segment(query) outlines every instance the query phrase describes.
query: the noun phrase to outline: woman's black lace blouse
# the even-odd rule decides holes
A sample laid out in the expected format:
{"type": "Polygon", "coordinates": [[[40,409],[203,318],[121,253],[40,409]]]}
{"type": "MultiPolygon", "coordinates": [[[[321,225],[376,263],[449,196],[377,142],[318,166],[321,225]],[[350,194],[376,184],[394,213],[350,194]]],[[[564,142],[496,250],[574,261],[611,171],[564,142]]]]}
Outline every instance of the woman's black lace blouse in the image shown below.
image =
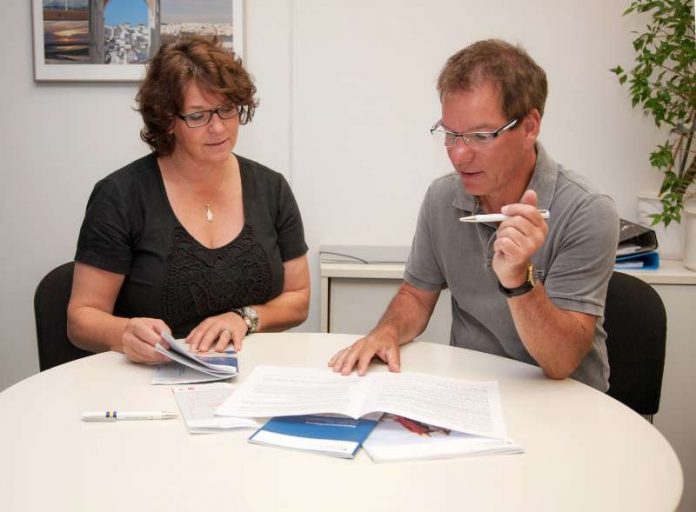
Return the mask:
{"type": "Polygon", "coordinates": [[[245,223],[239,235],[227,245],[213,249],[207,248],[194,239],[178,221],[169,203],[155,156],[151,154],[139,159],[99,181],[91,194],[77,244],[75,261],[126,276],[116,303],[115,312],[118,316],[159,318],[165,321],[178,337],[182,337],[205,318],[242,306],[264,303],[280,294],[283,287],[283,262],[299,257],[307,252],[300,212],[288,184],[282,175],[250,160],[237,156],[240,166],[245,223]]]}

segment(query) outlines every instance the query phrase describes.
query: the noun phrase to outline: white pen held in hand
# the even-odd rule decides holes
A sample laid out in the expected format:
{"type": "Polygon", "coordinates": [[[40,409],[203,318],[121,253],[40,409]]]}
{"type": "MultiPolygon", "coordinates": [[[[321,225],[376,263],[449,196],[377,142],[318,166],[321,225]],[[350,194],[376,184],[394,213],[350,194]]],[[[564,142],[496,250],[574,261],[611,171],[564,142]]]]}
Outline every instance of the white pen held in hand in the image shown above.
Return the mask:
{"type": "Polygon", "coordinates": [[[102,411],[100,412],[86,412],[82,413],[82,420],[90,422],[110,422],[124,420],[163,420],[177,418],[178,414],[166,411],[102,411]]]}
{"type": "MultiPolygon", "coordinates": [[[[461,222],[473,223],[492,222],[501,222],[510,218],[510,216],[499,214],[483,214],[460,217],[459,220],[461,222]]],[[[538,210],[542,218],[547,219],[551,216],[548,210],[538,210]]]]}

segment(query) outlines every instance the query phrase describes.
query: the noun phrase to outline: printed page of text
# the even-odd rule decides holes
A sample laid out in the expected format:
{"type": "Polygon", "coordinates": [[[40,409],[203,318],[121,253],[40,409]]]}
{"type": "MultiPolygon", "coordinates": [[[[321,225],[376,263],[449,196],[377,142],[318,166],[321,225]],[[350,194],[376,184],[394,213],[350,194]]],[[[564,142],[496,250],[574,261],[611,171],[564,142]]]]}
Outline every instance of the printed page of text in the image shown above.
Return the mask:
{"type": "Polygon", "coordinates": [[[355,376],[342,376],[328,369],[263,366],[255,367],[251,374],[233,395],[217,410],[217,414],[227,416],[260,417],[282,416],[325,413],[343,414],[357,419],[361,414],[362,405],[369,392],[370,380],[355,376]]]}

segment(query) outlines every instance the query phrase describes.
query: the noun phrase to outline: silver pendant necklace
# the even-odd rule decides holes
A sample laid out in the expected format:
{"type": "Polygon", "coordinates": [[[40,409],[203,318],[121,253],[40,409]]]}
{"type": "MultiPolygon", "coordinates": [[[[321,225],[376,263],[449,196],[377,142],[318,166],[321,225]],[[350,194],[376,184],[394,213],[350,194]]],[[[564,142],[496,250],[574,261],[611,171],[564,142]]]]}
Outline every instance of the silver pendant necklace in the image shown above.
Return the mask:
{"type": "Polygon", "coordinates": [[[214,215],[211,209],[209,204],[206,203],[205,205],[206,209],[206,218],[208,222],[213,222],[214,220],[214,215]]]}
{"type": "MultiPolygon", "coordinates": [[[[211,223],[214,221],[215,217],[211,207],[211,204],[218,194],[224,180],[224,175],[225,167],[220,171],[220,179],[218,184],[212,195],[207,202],[204,202],[205,211],[205,215],[207,222],[211,223]]],[[[193,190],[185,177],[180,173],[176,167],[176,161],[173,167],[175,172],[179,177],[182,181],[187,189],[193,196],[197,195],[193,190]]]]}

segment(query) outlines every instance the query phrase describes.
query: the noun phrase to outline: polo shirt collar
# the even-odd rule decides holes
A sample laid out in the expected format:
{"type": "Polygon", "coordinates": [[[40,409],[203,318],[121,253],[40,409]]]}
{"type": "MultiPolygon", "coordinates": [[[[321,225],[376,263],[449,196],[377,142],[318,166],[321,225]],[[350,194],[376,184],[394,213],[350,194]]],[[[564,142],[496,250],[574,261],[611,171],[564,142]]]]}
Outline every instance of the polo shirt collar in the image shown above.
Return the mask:
{"type": "MultiPolygon", "coordinates": [[[[548,156],[541,142],[537,141],[535,145],[537,153],[537,157],[534,172],[529,184],[528,188],[537,191],[537,203],[539,209],[549,209],[551,204],[556,186],[558,174],[556,163],[548,156]]],[[[481,209],[478,198],[467,193],[464,189],[459,180],[457,180],[457,188],[452,205],[457,209],[474,214],[480,213],[481,209]]]]}
{"type": "Polygon", "coordinates": [[[534,172],[528,188],[537,192],[537,205],[539,209],[549,209],[555,193],[558,176],[558,167],[555,161],[550,158],[541,143],[536,141],[537,159],[534,172]]]}

